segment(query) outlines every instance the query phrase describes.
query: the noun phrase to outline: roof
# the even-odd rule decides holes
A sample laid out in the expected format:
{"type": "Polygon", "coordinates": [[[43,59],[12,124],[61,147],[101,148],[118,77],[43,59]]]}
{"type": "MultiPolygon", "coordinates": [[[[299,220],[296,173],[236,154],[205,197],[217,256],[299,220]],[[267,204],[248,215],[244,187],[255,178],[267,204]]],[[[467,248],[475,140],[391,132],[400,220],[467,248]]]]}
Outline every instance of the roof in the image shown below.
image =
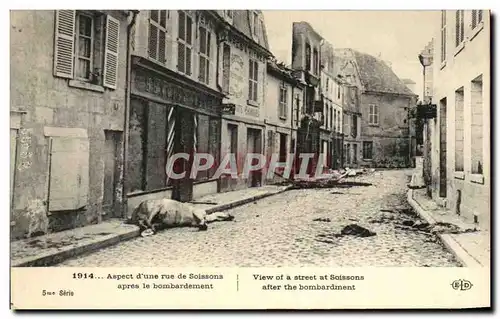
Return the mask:
{"type": "Polygon", "coordinates": [[[259,44],[266,49],[269,50],[269,46],[268,41],[266,28],[263,13],[259,10],[233,10],[233,26],[239,31],[245,35],[250,39],[254,39],[253,38],[251,31],[250,21],[251,17],[251,13],[255,11],[259,16],[262,21],[261,29],[258,35],[259,44]]]}
{"type": "Polygon", "coordinates": [[[306,84],[302,82],[300,78],[298,78],[293,74],[293,70],[286,66],[285,64],[274,59],[269,59],[267,62],[267,70],[276,74],[278,74],[284,79],[291,83],[301,85],[306,84]]]}
{"type": "Polygon", "coordinates": [[[342,50],[349,50],[357,68],[359,79],[365,91],[406,95],[415,95],[397,75],[393,71],[385,62],[371,55],[351,49],[339,49],[342,50]]]}

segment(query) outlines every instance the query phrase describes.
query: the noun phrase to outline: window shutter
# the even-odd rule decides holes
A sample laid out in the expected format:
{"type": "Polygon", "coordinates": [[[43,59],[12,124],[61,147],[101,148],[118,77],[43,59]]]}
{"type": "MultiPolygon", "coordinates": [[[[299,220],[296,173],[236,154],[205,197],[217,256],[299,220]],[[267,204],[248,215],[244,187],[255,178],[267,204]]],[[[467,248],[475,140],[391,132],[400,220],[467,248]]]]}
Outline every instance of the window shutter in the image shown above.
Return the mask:
{"type": "Polygon", "coordinates": [[[66,78],[72,78],[74,69],[74,45],[75,39],[74,35],[76,14],[76,10],[57,10],[55,14],[55,30],[54,53],[54,76],[66,78]]]}
{"type": "Polygon", "coordinates": [[[207,51],[209,59],[209,73],[208,84],[211,85],[216,81],[214,80],[216,71],[214,68],[214,64],[213,62],[217,57],[217,50],[212,47],[216,42],[217,41],[212,41],[211,33],[209,31],[207,35],[207,39],[208,44],[207,51]]]}
{"type": "Polygon", "coordinates": [[[104,68],[104,77],[103,84],[104,86],[112,89],[116,89],[117,85],[118,61],[119,44],[119,40],[120,24],[118,20],[108,15],[106,18],[106,43],[105,47],[104,68]]]}
{"type": "Polygon", "coordinates": [[[89,176],[89,143],[87,139],[71,137],[56,137],[51,139],[51,157],[50,166],[49,211],[55,211],[74,210],[86,206],[88,202],[89,176]]]}

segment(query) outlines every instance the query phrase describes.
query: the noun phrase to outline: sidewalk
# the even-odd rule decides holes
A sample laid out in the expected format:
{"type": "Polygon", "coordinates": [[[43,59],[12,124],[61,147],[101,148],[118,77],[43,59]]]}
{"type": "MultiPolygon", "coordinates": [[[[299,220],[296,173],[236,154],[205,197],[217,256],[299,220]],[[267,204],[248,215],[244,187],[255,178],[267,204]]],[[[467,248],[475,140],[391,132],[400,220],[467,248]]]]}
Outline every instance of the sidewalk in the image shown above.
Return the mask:
{"type": "MultiPolygon", "coordinates": [[[[111,245],[140,236],[139,228],[134,225],[125,224],[123,220],[114,219],[97,224],[27,239],[23,239],[11,242],[11,267],[42,266],[51,266],[78,255],[86,254],[111,245]]],[[[265,197],[281,193],[287,190],[288,186],[279,186],[267,185],[265,186],[209,195],[196,199],[196,202],[213,202],[215,205],[205,204],[192,204],[204,209],[209,213],[227,210],[234,207],[246,204],[265,197]]]]}
{"type": "Polygon", "coordinates": [[[454,254],[464,267],[489,267],[490,263],[490,232],[487,230],[469,231],[475,229],[475,225],[464,221],[460,216],[451,211],[439,206],[431,199],[427,197],[425,189],[408,190],[408,202],[418,214],[430,224],[443,223],[456,225],[461,230],[457,233],[439,233],[437,234],[445,246],[454,254]]]}

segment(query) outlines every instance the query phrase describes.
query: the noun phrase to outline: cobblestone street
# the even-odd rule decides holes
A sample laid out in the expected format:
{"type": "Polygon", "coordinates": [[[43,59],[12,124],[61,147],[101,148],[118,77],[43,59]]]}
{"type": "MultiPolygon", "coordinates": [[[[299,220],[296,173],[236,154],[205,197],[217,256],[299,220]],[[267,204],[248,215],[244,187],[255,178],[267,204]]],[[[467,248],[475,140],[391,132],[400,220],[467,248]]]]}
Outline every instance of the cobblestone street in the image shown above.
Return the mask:
{"type": "Polygon", "coordinates": [[[434,235],[418,231],[397,228],[398,223],[407,219],[417,219],[412,215],[406,200],[406,195],[409,171],[397,170],[376,172],[370,175],[349,178],[347,182],[367,183],[362,185],[324,189],[309,189],[293,190],[229,210],[235,217],[235,221],[210,224],[208,231],[186,228],[166,230],[150,237],[133,239],[88,255],[65,261],[58,266],[79,266],[83,267],[106,266],[177,266],[214,267],[251,266],[261,267],[272,266],[333,266],[459,266],[452,254],[445,250],[434,235]],[[377,234],[369,237],[337,236],[346,225],[356,224],[377,234]]]}

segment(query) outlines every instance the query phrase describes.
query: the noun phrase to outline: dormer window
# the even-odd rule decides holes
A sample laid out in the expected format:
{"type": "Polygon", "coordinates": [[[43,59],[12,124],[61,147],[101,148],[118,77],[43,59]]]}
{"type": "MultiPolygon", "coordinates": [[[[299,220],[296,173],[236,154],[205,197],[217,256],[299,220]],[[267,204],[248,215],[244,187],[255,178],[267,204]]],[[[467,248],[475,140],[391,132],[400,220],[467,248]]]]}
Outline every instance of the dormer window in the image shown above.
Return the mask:
{"type": "Polygon", "coordinates": [[[225,14],[226,16],[229,20],[233,20],[233,10],[225,10],[225,14]]]}

